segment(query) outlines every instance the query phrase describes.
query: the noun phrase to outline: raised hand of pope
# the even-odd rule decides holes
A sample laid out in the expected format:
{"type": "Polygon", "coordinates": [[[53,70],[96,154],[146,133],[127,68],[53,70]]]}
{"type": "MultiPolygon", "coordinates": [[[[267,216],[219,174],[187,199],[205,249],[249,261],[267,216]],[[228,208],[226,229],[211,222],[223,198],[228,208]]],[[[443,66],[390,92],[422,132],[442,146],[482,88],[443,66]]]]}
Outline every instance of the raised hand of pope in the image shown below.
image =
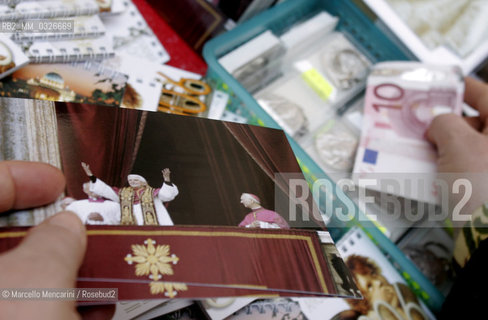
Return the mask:
{"type": "Polygon", "coordinates": [[[162,170],[162,172],[163,178],[165,182],[169,182],[170,180],[170,176],[171,172],[169,168],[166,168],[162,170]]]}

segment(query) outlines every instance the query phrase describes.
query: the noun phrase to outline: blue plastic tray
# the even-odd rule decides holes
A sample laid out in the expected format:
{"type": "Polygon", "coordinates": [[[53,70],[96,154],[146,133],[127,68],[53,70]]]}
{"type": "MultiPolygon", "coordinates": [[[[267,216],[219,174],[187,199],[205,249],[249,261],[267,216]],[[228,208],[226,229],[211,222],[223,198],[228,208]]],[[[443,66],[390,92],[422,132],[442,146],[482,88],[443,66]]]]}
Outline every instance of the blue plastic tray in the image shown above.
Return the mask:
{"type": "MultiPolygon", "coordinates": [[[[337,29],[347,34],[366,55],[375,62],[391,60],[411,60],[415,57],[407,50],[399,44],[398,40],[382,32],[375,24],[373,20],[349,0],[288,0],[266,11],[246,22],[206,43],[203,50],[203,55],[208,67],[206,78],[213,87],[228,92],[231,98],[227,109],[248,118],[248,123],[274,128],[280,128],[278,124],[262,109],[251,95],[219,64],[217,59],[266,30],[270,30],[278,36],[283,33],[297,22],[324,10],[340,18],[337,29]]],[[[338,239],[352,224],[361,226],[397,268],[418,296],[422,298],[432,311],[437,312],[440,308],[444,300],[444,296],[388,238],[370,221],[356,207],[355,220],[345,223],[332,219],[327,225],[334,239],[338,239]]],[[[287,137],[308,182],[312,183],[318,179],[327,179],[332,185],[336,185],[327,175],[292,138],[287,137]]],[[[321,209],[325,210],[325,201],[331,201],[334,209],[340,207],[346,209],[344,205],[339,199],[336,192],[332,192],[320,197],[319,202],[321,209]]]]}

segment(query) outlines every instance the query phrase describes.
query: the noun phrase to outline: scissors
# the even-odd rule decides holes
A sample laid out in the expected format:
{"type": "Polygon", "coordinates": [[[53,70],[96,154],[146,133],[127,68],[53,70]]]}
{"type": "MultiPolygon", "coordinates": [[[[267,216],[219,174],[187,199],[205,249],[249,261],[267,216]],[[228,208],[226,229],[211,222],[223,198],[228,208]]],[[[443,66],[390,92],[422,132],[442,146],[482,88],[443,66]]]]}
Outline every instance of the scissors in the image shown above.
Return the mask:
{"type": "Polygon", "coordinates": [[[199,99],[199,96],[204,95],[208,95],[211,91],[210,86],[204,82],[200,80],[185,78],[180,79],[178,82],[173,80],[161,72],[157,72],[157,74],[163,77],[167,82],[175,87],[180,88],[183,92],[168,89],[163,86],[162,93],[160,98],[158,110],[163,112],[179,114],[181,115],[196,114],[200,113],[206,110],[206,104],[199,99]]]}

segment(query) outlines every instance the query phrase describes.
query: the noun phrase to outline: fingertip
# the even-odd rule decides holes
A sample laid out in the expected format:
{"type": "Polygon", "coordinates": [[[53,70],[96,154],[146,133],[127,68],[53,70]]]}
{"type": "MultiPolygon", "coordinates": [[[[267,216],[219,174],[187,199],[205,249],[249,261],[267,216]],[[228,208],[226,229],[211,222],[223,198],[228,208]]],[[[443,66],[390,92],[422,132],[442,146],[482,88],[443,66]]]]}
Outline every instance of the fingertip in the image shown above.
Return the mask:
{"type": "Polygon", "coordinates": [[[86,229],[80,218],[73,212],[69,211],[64,211],[56,214],[47,219],[45,223],[58,227],[60,227],[71,233],[78,238],[82,247],[86,247],[86,229]]]}
{"type": "Polygon", "coordinates": [[[464,101],[469,105],[480,113],[480,117],[485,121],[488,117],[488,84],[484,82],[471,77],[465,77],[465,84],[464,101]]]}
{"type": "Polygon", "coordinates": [[[441,132],[445,130],[444,126],[445,122],[444,119],[446,115],[447,114],[443,114],[435,117],[431,122],[424,135],[426,139],[430,142],[434,144],[437,144],[437,139],[438,133],[439,131],[441,132]]]}
{"type": "Polygon", "coordinates": [[[65,283],[75,280],[77,272],[85,254],[87,240],[85,227],[75,213],[68,211],[64,211],[55,214],[47,219],[37,226],[31,228],[22,242],[15,250],[22,252],[28,257],[36,256],[40,264],[44,264],[45,273],[58,273],[58,276],[65,279],[65,283]]]}
{"type": "Polygon", "coordinates": [[[29,230],[29,232],[24,241],[29,242],[32,247],[39,246],[44,246],[56,250],[64,251],[66,256],[77,257],[76,261],[80,261],[83,258],[86,247],[87,239],[85,226],[80,219],[74,212],[68,211],[61,211],[43,221],[41,224],[29,230]]]}
{"type": "Polygon", "coordinates": [[[482,81],[481,81],[469,76],[468,76],[464,78],[466,88],[467,87],[469,87],[481,85],[485,85],[486,84],[482,81]]]}
{"type": "Polygon", "coordinates": [[[448,145],[457,145],[465,141],[469,141],[469,137],[478,132],[462,117],[455,114],[450,113],[436,116],[431,123],[425,135],[428,141],[434,144],[438,149],[448,145]]]}
{"type": "Polygon", "coordinates": [[[65,178],[61,170],[47,163],[20,161],[7,161],[6,164],[10,173],[14,186],[13,190],[15,199],[12,204],[12,208],[17,209],[22,209],[37,206],[41,206],[55,201],[65,188],[65,178]]]}
{"type": "Polygon", "coordinates": [[[0,212],[4,212],[10,210],[14,206],[16,191],[15,183],[8,166],[6,162],[0,162],[0,186],[1,190],[0,195],[0,212]]]}
{"type": "Polygon", "coordinates": [[[54,215],[38,225],[30,229],[20,244],[15,248],[2,256],[3,262],[10,266],[9,274],[13,283],[23,283],[35,288],[69,288],[75,286],[78,272],[84,258],[86,249],[86,234],[84,226],[76,215],[71,212],[65,211],[54,215]]]}

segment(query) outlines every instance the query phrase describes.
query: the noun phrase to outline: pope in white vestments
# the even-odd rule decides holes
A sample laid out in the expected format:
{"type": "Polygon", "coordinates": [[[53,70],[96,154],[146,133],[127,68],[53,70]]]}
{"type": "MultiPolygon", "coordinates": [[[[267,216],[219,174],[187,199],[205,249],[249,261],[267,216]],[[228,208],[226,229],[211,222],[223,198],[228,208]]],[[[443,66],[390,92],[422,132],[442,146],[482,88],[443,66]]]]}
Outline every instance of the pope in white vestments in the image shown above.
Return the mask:
{"type": "Polygon", "coordinates": [[[112,187],[94,176],[87,165],[82,163],[83,167],[90,178],[90,191],[99,196],[120,204],[120,224],[125,225],[173,225],[173,222],[163,202],[168,202],[174,199],[178,194],[178,188],[174,184],[170,182],[170,170],[167,168],[162,171],[164,180],[163,185],[159,188],[152,188],[142,176],[133,174],[128,175],[128,179],[129,187],[120,188],[112,187]]]}

